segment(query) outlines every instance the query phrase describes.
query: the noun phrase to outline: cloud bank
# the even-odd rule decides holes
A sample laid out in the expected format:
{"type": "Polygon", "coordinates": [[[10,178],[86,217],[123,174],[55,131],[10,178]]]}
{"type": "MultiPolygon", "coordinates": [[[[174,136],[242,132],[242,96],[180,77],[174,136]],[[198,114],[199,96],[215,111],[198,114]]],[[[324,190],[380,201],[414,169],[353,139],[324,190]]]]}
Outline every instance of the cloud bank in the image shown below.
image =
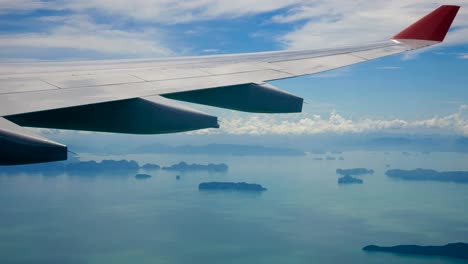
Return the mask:
{"type": "Polygon", "coordinates": [[[412,132],[416,131],[421,132],[438,132],[453,133],[468,136],[468,105],[462,105],[457,112],[444,116],[435,116],[429,119],[421,120],[408,120],[398,119],[383,120],[366,118],[355,120],[344,117],[336,112],[332,112],[327,118],[319,115],[303,113],[294,116],[288,115],[249,115],[246,117],[234,117],[220,118],[221,125],[220,129],[209,129],[192,132],[190,134],[217,134],[222,133],[240,135],[296,135],[319,134],[330,133],[343,134],[352,133],[350,134],[377,132],[412,132]]]}
{"type": "Polygon", "coordinates": [[[0,48],[6,49],[14,46],[16,50],[47,49],[72,49],[80,51],[92,51],[97,53],[112,54],[137,57],[145,56],[150,57],[168,56],[174,54],[174,52],[160,43],[158,39],[159,32],[153,29],[135,30],[124,30],[116,29],[107,24],[96,23],[89,17],[85,15],[75,15],[73,16],[50,16],[37,18],[42,22],[47,22],[57,24],[57,25],[44,32],[10,33],[0,35],[0,48]]]}
{"type": "MultiPolygon", "coordinates": [[[[329,0],[318,0],[316,1],[306,1],[299,5],[290,9],[284,14],[273,16],[272,21],[279,23],[292,23],[302,21],[303,25],[279,37],[279,41],[283,42],[287,48],[306,48],[330,45],[345,45],[357,43],[364,41],[384,40],[389,38],[414,22],[440,5],[440,1],[414,0],[410,2],[405,0],[379,1],[369,1],[363,0],[351,1],[329,0]]],[[[463,44],[468,42],[468,13],[465,9],[468,5],[468,0],[452,1],[453,4],[462,6],[453,25],[454,29],[448,36],[446,40],[446,44],[463,44]]]]}
{"type": "MultiPolygon", "coordinates": [[[[41,49],[47,48],[52,49],[63,48],[67,49],[86,50],[104,54],[112,54],[118,57],[153,57],[180,54],[180,50],[174,50],[174,43],[167,39],[182,32],[173,32],[175,25],[195,25],[208,21],[215,23],[228,20],[264,14],[260,23],[268,23],[285,26],[290,29],[271,33],[267,37],[270,41],[279,43],[286,49],[319,48],[387,39],[399,31],[439,5],[439,1],[414,0],[409,3],[405,0],[386,1],[382,0],[370,1],[362,0],[352,1],[330,0],[285,0],[281,1],[261,0],[188,0],[180,1],[158,0],[31,0],[0,0],[0,17],[4,15],[33,14],[33,18],[28,29],[17,32],[7,31],[0,34],[0,47],[8,51],[34,48],[41,49]],[[34,19],[46,26],[35,26],[34,19]],[[51,12],[57,13],[60,17],[49,17],[51,12]]],[[[463,6],[455,22],[454,29],[448,37],[448,44],[468,44],[468,0],[459,0],[452,3],[463,6]]]]}

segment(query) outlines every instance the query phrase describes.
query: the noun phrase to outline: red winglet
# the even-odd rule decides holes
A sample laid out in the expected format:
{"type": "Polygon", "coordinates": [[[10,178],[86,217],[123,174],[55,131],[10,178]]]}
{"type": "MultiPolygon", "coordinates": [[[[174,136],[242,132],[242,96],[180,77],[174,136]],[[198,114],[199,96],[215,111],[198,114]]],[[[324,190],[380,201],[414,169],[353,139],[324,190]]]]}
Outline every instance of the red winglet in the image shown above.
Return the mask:
{"type": "Polygon", "coordinates": [[[458,11],[460,7],[458,6],[447,5],[443,5],[410,26],[392,38],[397,40],[400,39],[409,39],[422,40],[437,41],[442,42],[444,39],[458,11]]]}

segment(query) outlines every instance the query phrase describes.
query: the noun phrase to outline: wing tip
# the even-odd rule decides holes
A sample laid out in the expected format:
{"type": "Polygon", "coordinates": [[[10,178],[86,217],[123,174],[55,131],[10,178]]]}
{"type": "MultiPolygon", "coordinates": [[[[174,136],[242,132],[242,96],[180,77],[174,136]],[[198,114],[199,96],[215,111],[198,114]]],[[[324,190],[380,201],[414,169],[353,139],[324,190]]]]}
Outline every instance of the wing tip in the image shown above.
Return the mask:
{"type": "Polygon", "coordinates": [[[450,28],[461,6],[453,5],[443,5],[441,6],[422,18],[402,31],[396,35],[391,38],[394,40],[406,40],[404,39],[418,40],[433,41],[442,42],[450,28]]]}

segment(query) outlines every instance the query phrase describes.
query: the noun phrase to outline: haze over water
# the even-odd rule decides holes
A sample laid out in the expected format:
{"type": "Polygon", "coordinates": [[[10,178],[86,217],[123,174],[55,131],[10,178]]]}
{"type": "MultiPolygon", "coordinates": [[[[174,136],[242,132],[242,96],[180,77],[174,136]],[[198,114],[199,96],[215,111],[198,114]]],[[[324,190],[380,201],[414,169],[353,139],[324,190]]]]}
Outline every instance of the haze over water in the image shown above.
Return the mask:
{"type": "Polygon", "coordinates": [[[141,164],[149,162],[168,166],[183,160],[190,163],[225,163],[229,165],[228,173],[189,172],[185,173],[155,171],[151,179],[137,180],[132,175],[90,175],[86,176],[66,175],[0,175],[0,263],[342,263],[351,261],[357,263],[463,263],[463,261],[446,258],[406,256],[381,253],[366,253],[360,249],[367,244],[387,245],[406,244],[439,245],[454,242],[468,242],[468,184],[437,182],[415,182],[391,179],[384,175],[387,163],[392,168],[405,169],[424,168],[440,170],[468,170],[468,155],[456,153],[417,153],[347,152],[331,156],[342,156],[345,160],[321,161],[313,159],[324,155],[310,155],[302,157],[183,156],[177,155],[83,156],[83,159],[135,159],[141,164]],[[206,181],[242,181],[261,184],[269,190],[262,193],[227,192],[199,192],[198,183],[206,181]],[[362,167],[376,170],[373,175],[359,176],[365,184],[338,186],[335,169],[362,167]]]}

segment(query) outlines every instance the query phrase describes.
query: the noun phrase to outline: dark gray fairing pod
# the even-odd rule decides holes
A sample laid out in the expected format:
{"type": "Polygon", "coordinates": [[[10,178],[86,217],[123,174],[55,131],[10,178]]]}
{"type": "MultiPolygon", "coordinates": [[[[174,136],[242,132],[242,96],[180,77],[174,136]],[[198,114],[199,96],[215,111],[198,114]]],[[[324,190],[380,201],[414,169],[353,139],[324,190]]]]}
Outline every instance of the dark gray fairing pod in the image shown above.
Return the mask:
{"type": "Polygon", "coordinates": [[[11,165],[37,163],[45,162],[67,160],[67,147],[63,145],[34,134],[26,129],[18,126],[0,117],[0,165],[11,165]]]}
{"type": "Polygon", "coordinates": [[[209,128],[219,128],[217,117],[181,106],[170,100],[158,96],[154,96],[146,99],[139,98],[95,104],[42,111],[8,116],[1,118],[0,131],[0,165],[24,164],[63,160],[67,160],[67,147],[34,134],[21,126],[48,128],[121,133],[146,134],[155,134],[188,131],[209,128]]]}
{"type": "Polygon", "coordinates": [[[207,128],[219,128],[217,117],[206,114],[177,104],[173,101],[157,96],[144,99],[138,98],[72,107],[22,114],[7,116],[7,119],[21,126],[63,129],[89,131],[137,134],[155,134],[179,132],[195,130],[207,128]]]}
{"type": "Polygon", "coordinates": [[[250,84],[236,85],[217,88],[214,88],[166,94],[162,95],[167,98],[194,103],[242,111],[260,113],[298,113],[302,111],[303,102],[303,98],[298,97],[268,84],[255,84],[250,84]]]}

